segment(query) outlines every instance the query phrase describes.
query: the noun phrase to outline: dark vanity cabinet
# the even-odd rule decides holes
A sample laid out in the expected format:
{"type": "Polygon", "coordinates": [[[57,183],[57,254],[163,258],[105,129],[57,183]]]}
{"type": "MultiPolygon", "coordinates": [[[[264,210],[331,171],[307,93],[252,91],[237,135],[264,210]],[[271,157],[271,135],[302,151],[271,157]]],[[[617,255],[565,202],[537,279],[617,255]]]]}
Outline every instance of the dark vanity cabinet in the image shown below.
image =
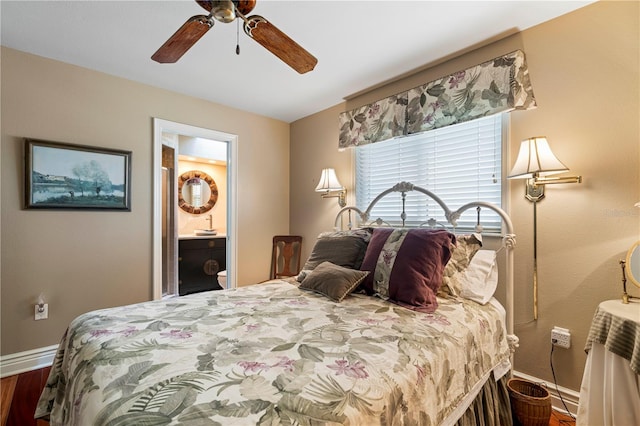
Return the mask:
{"type": "Polygon", "coordinates": [[[226,269],[226,237],[213,238],[195,239],[181,239],[179,242],[179,255],[178,259],[179,275],[179,295],[183,295],[205,291],[222,289],[222,287],[218,282],[217,273],[226,269]]]}

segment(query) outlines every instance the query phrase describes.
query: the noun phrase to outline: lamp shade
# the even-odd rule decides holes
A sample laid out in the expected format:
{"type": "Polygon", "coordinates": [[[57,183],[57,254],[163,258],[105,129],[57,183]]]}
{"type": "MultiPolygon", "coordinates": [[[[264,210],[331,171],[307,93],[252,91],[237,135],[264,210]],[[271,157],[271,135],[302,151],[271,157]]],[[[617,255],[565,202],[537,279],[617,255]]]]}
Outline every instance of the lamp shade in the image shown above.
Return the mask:
{"type": "Polygon", "coordinates": [[[326,168],[322,170],[320,179],[318,184],[314,191],[318,192],[335,191],[341,191],[345,189],[340,183],[333,168],[326,168]]]}
{"type": "Polygon", "coordinates": [[[569,170],[560,160],[558,160],[551,150],[545,137],[533,137],[522,141],[516,161],[508,177],[509,178],[531,178],[535,176],[541,176],[565,172],[569,170]]]}

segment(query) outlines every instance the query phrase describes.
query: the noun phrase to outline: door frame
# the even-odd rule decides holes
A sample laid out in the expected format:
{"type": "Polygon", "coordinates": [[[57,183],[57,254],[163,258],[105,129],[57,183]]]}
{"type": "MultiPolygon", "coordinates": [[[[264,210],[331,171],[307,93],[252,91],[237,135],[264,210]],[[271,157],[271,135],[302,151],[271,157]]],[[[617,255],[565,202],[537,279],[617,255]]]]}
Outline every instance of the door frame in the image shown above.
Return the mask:
{"type": "MultiPolygon", "coordinates": [[[[227,234],[226,244],[227,252],[227,288],[236,288],[237,244],[237,219],[238,215],[237,200],[237,181],[238,169],[237,165],[238,141],[237,135],[162,119],[154,117],[153,122],[153,274],[153,300],[162,299],[162,192],[162,148],[163,144],[162,137],[163,132],[224,142],[228,143],[227,156],[227,234]]],[[[177,241],[177,231],[173,233],[177,241]]],[[[177,188],[177,181],[173,183],[177,188]]]]}

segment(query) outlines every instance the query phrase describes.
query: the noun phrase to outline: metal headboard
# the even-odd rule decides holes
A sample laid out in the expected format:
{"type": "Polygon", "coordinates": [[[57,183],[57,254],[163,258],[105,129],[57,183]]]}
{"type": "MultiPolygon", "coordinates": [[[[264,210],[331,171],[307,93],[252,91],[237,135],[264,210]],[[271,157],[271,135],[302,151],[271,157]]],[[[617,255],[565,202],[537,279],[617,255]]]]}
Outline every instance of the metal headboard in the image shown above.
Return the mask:
{"type": "MultiPolygon", "coordinates": [[[[481,201],[470,202],[453,211],[439,197],[429,190],[412,184],[408,182],[401,182],[379,194],[368,206],[364,212],[355,206],[346,206],[339,211],[334,222],[335,229],[340,229],[343,222],[342,218],[345,213],[349,214],[348,229],[352,229],[351,213],[355,212],[359,218],[361,226],[381,225],[387,222],[380,218],[370,221],[370,214],[374,206],[383,198],[392,193],[401,192],[402,208],[400,215],[402,227],[405,227],[407,214],[405,210],[406,196],[408,192],[415,191],[423,194],[432,199],[442,208],[446,219],[455,229],[457,221],[464,212],[473,208],[477,208],[478,220],[476,226],[476,232],[482,232],[482,227],[480,223],[480,209],[484,208],[494,211],[501,217],[503,225],[502,246],[505,250],[506,292],[506,318],[507,338],[512,355],[518,346],[518,338],[514,333],[514,256],[513,252],[516,242],[512,222],[508,214],[498,206],[492,203],[481,201]]],[[[429,218],[423,223],[435,224],[435,220],[429,218]]]]}

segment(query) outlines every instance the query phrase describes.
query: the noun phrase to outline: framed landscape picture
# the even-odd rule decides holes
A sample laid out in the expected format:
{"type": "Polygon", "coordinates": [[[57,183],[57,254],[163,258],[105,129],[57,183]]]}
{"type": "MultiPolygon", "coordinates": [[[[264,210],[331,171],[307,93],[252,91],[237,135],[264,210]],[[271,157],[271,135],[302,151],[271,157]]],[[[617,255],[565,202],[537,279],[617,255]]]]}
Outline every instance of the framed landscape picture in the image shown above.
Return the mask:
{"type": "Polygon", "coordinates": [[[102,210],[119,210],[130,211],[131,185],[131,152],[111,149],[31,139],[25,139],[25,209],[79,209],[102,210]]]}

